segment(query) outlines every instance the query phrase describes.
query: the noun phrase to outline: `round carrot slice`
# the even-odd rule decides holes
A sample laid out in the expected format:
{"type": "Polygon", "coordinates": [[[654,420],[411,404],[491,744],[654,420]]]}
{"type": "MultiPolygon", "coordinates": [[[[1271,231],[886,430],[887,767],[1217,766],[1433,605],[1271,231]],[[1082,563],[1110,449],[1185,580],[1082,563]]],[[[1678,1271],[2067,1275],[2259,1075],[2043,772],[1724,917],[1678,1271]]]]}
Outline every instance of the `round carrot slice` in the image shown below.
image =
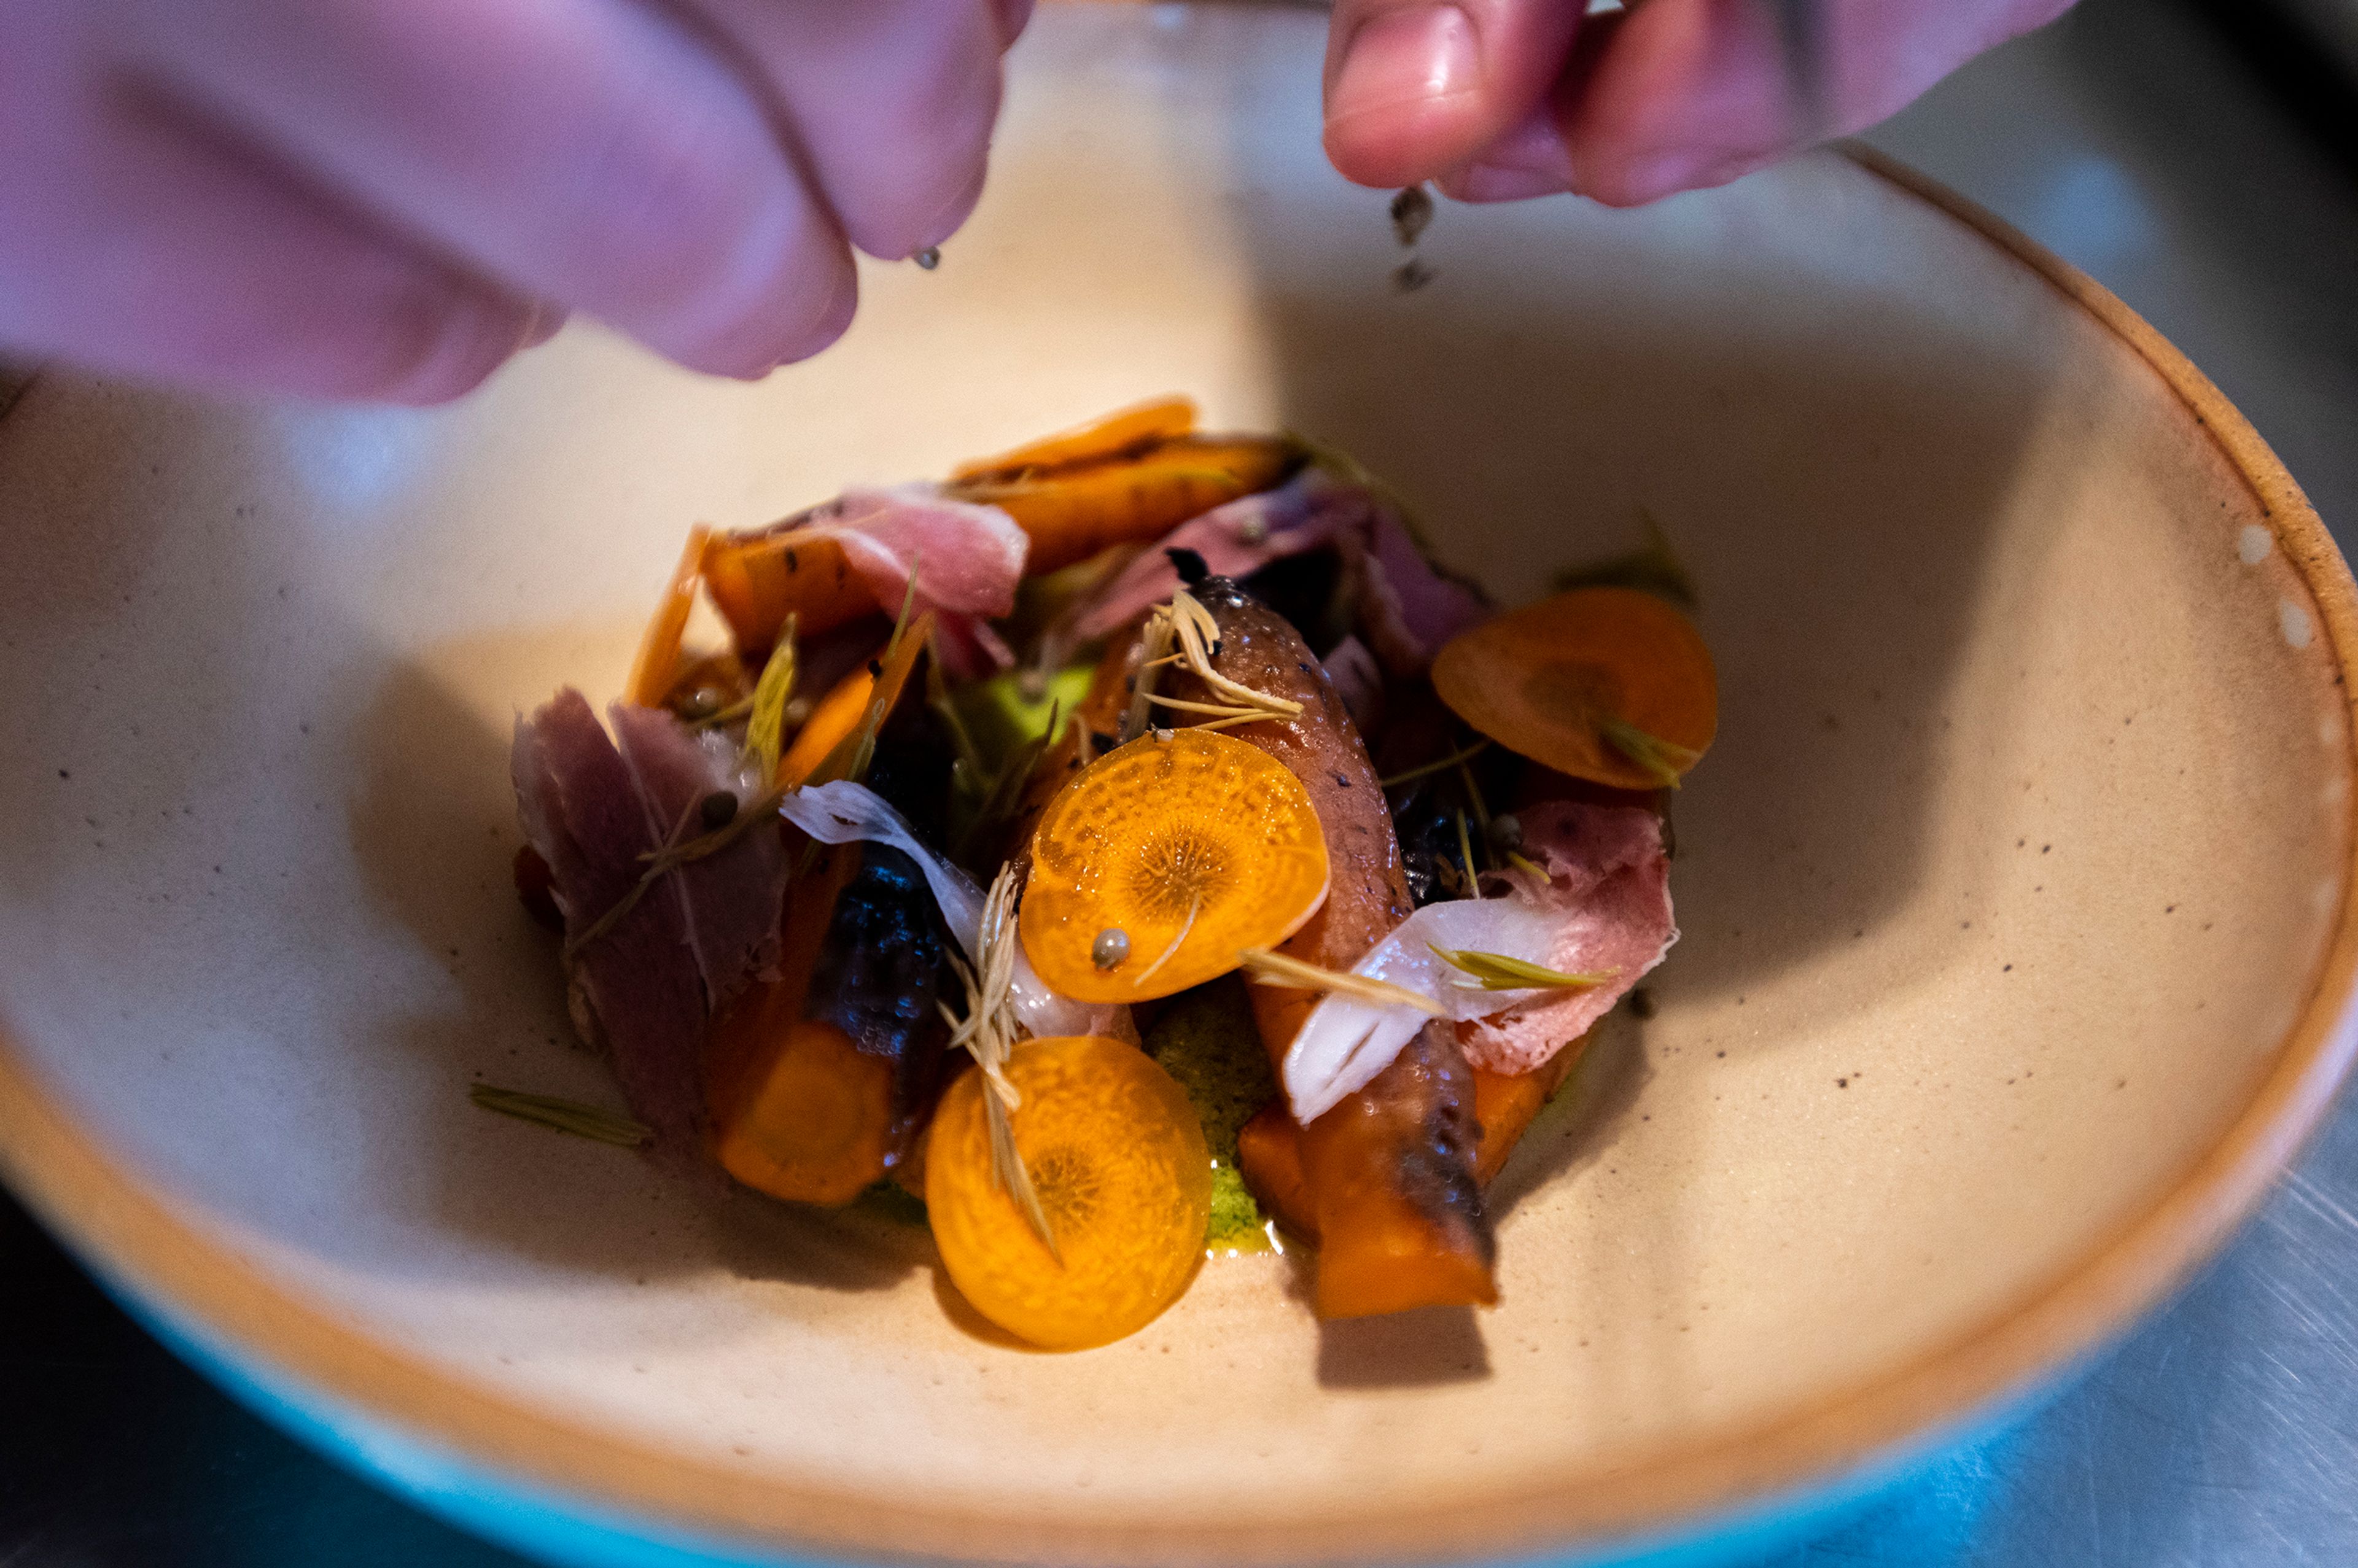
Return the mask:
{"type": "Polygon", "coordinates": [[[1022,1100],[1011,1117],[1014,1142],[1056,1243],[1053,1252],[993,1172],[982,1073],[966,1072],[943,1096],[928,1138],[925,1195],[933,1233],[952,1281],[982,1315],[1029,1342],[1051,1349],[1077,1349],[1109,1343],[1145,1326],[1184,1292],[1204,1255],[1212,1185],[1210,1156],[1197,1119],[1179,1085],[1139,1049],[1102,1036],[1037,1039],[1015,1046],[1006,1070],[1022,1100]]]}
{"type": "Polygon", "coordinates": [[[1711,653],[1685,614],[1656,595],[1624,588],[1588,588],[1558,594],[1476,626],[1447,643],[1433,663],[1431,678],[1442,700],[1473,729],[1509,749],[1573,776],[1617,787],[1642,790],[1671,786],[1709,748],[1716,728],[1716,679],[1711,653]]]}
{"type": "Polygon", "coordinates": [[[1018,931],[1034,970],[1053,989],[1087,1002],[1131,1002],[1172,994],[1232,970],[1239,949],[1274,945],[1297,930],[1324,902],[1329,879],[1326,848],[1315,809],[1301,781],[1266,752],[1217,732],[1184,728],[1144,736],[1107,754],[1074,777],[1049,805],[1036,827],[1018,931]]]}

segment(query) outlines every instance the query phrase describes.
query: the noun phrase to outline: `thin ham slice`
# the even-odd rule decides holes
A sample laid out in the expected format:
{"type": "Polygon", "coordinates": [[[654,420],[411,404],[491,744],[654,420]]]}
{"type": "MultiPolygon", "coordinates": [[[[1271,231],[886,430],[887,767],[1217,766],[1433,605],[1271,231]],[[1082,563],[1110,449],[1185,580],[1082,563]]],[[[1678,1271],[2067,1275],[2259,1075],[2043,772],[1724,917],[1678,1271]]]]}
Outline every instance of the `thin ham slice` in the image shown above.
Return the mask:
{"type": "MultiPolygon", "coordinates": [[[[570,956],[568,996],[578,1030],[607,1053],[632,1113],[654,1130],[661,1152],[677,1158],[695,1149],[705,1114],[700,1048],[709,1017],[755,979],[774,971],[787,870],[784,848],[777,832],[759,829],[663,879],[606,933],[570,956]]],[[[511,768],[524,830],[551,870],[551,891],[570,940],[591,926],[638,884],[647,854],[678,834],[702,831],[697,814],[705,797],[724,789],[750,806],[760,784],[742,771],[735,748],[722,735],[696,733],[667,711],[619,705],[609,711],[611,737],[579,692],[568,687],[516,728],[511,768]]]]}
{"type": "Polygon", "coordinates": [[[1532,1071],[1580,1036],[1660,961],[1678,936],[1668,888],[1668,863],[1659,819],[1649,809],[1558,801],[1537,804],[1517,813],[1524,834],[1521,854],[1550,871],[1550,881],[1536,898],[1556,916],[1545,965],[1565,972],[1617,971],[1606,984],[1575,990],[1541,990],[1508,1011],[1480,1019],[1460,1033],[1468,1060],[1493,1072],[1510,1075],[1532,1071]]]}
{"type": "Polygon", "coordinates": [[[1493,612],[1476,589],[1433,568],[1391,505],[1375,491],[1314,466],[1276,489],[1228,503],[1183,524],[1133,561],[1085,604],[1073,621],[1071,641],[1084,643],[1109,635],[1168,598],[1181,585],[1167,551],[1195,550],[1214,575],[1240,579],[1273,562],[1324,547],[1342,551],[1349,575],[1358,587],[1355,630],[1388,674],[1406,678],[1422,673],[1443,643],[1493,612]]]}
{"type": "Polygon", "coordinates": [[[793,530],[797,535],[834,539],[887,614],[896,613],[907,595],[913,569],[916,579],[915,609],[935,611],[946,674],[956,678],[973,678],[1012,663],[1011,654],[986,622],[1011,613],[1028,553],[1029,538],[1004,509],[951,500],[931,484],[911,484],[883,489],[850,489],[793,530]]]}
{"type": "MultiPolygon", "coordinates": [[[[780,917],[787,878],[786,854],[780,834],[760,831],[745,834],[727,849],[690,863],[666,880],[676,891],[708,1007],[716,1013],[754,979],[773,975],[778,950],[780,917]]],[[[607,715],[621,754],[646,810],[649,826],[661,842],[684,827],[687,837],[705,830],[692,818],[707,797],[724,791],[749,807],[762,793],[760,776],[743,767],[737,745],[719,731],[694,732],[667,711],[617,703],[607,715]]]]}
{"type": "MultiPolygon", "coordinates": [[[[657,889],[571,962],[568,997],[577,1028],[607,1053],[631,1112],[654,1130],[659,1149],[676,1157],[693,1148],[704,1111],[698,1053],[708,1010],[703,983],[688,937],[686,909],[675,892],[657,889]]],[[[515,729],[511,770],[524,831],[551,869],[551,892],[571,936],[586,928],[631,892],[657,838],[628,767],[583,696],[568,687],[515,729]]]]}
{"type": "MultiPolygon", "coordinates": [[[[1511,884],[1501,896],[1441,902],[1419,909],[1353,965],[1353,972],[1428,997],[1462,1025],[1458,1037],[1469,1062],[1508,1076],[1531,1072],[1582,1034],[1660,960],[1676,936],[1667,887],[1667,864],[1658,818],[1643,808],[1553,801],[1522,811],[1524,855],[1551,873],[1544,886],[1525,874],[1490,880],[1511,884]],[[1593,987],[1492,991],[1466,984],[1467,976],[1439,957],[1435,949],[1469,949],[1517,958],[1568,973],[1610,973],[1611,979],[1593,987]]],[[[1415,1007],[1364,1000],[1338,991],[1322,998],[1291,1044],[1281,1074],[1295,1119],[1305,1125],[1375,1079],[1430,1020],[1415,1007]]]]}

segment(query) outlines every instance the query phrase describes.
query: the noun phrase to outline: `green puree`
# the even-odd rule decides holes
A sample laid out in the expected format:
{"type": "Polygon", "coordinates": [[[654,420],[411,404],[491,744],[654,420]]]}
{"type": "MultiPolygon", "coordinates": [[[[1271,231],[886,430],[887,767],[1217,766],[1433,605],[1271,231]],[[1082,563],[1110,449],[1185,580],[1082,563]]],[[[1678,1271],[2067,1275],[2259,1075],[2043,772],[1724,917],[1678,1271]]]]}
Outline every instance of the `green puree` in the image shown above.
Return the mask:
{"type": "Polygon", "coordinates": [[[1173,997],[1142,1038],[1146,1051],[1183,1088],[1199,1117],[1215,1167],[1207,1245],[1215,1248],[1265,1246],[1265,1220],[1238,1170],[1238,1135],[1244,1123],[1277,1096],[1278,1088],[1256,1029],[1242,979],[1232,975],[1173,997]]]}

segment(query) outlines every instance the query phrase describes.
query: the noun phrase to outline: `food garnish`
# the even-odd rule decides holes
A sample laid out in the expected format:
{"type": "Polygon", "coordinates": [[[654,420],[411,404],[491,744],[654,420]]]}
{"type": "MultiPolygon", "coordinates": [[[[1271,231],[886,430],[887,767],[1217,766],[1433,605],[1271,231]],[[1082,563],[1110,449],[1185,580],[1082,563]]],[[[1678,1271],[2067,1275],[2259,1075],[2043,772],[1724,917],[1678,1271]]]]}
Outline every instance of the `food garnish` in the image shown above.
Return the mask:
{"type": "Polygon", "coordinates": [[[1052,1251],[1021,1205],[998,1181],[983,1072],[968,1072],[952,1083],[936,1112],[927,1153],[925,1202],[945,1267],[962,1295],[990,1321],[1038,1346],[1070,1350],[1110,1343],[1144,1326],[1179,1297],[1202,1262],[1213,1187],[1209,1153],[1197,1119],[1180,1086],[1137,1048],[1099,1035],[1029,1040],[1013,1048],[1004,1072],[1022,1107],[1011,1121],[1014,1155],[1030,1173],[1045,1221],[1057,1239],[1052,1251]]]}
{"type": "MultiPolygon", "coordinates": [[[[833,1209],[892,1205],[931,1228],[949,1281],[984,1318],[1040,1348],[1078,1349],[1133,1333],[1177,1299],[1205,1259],[1270,1249],[1279,1223],[1318,1242],[1314,1306],[1328,1318],[1495,1302],[1495,1240],[1483,1194],[1595,1025],[1674,941],[1661,794],[1677,784],[1708,747],[1717,715],[1711,658],[1672,597],[1687,588],[1660,539],[1547,602],[1501,615],[1476,586],[1437,568],[1399,496],[1349,456],[1301,438],[1202,434],[1192,402],[1170,397],[960,467],[945,481],[854,491],[747,534],[695,529],[641,639],[622,701],[599,714],[570,687],[518,725],[513,766],[525,836],[515,884],[535,918],[561,930],[569,1008],[582,1038],[609,1055],[630,1114],[477,1085],[484,1108],[681,1163],[700,1161],[768,1197],[833,1209]],[[701,594],[729,631],[724,646],[689,647],[701,594]]],[[[1430,211],[1412,194],[1395,211],[1409,244],[1430,211]]]]}
{"type": "Polygon", "coordinates": [[[1691,769],[1709,747],[1716,727],[1716,682],[1710,653],[1691,621],[1674,606],[1649,592],[1627,588],[1588,588],[1565,592],[1498,617],[1457,636],[1435,657],[1431,678],[1441,697],[1466,724],[1502,745],[1573,777],[1634,791],[1664,787],[1691,769]]]}
{"type": "Polygon", "coordinates": [[[1298,929],[1326,896],[1328,868],[1317,816],[1306,792],[1288,770],[1249,744],[1198,728],[1153,732],[1118,748],[1076,774],[1048,807],[1032,838],[1032,866],[1020,916],[1024,949],[1049,986],[1084,1001],[1134,1002],[1175,993],[1234,969],[1240,948],[1271,946],[1298,929]],[[1123,957],[1109,967],[1098,963],[1098,938],[1110,929],[1124,933],[1123,957]]]}
{"type": "Polygon", "coordinates": [[[553,1130],[628,1149],[644,1145],[653,1138],[652,1129],[626,1116],[578,1101],[478,1083],[470,1088],[470,1098],[477,1107],[553,1130]]]}
{"type": "Polygon", "coordinates": [[[1489,991],[1528,989],[1537,988],[1585,988],[1605,984],[1613,979],[1618,970],[1571,974],[1512,956],[1469,949],[1447,949],[1433,946],[1432,951],[1447,965],[1473,977],[1472,980],[1453,982],[1460,988],[1489,991]]]}
{"type": "Polygon", "coordinates": [[[1264,948],[1250,948],[1238,953],[1239,965],[1256,982],[1293,987],[1324,994],[1342,995],[1378,1008],[1403,1007],[1435,1017],[1444,1016],[1448,1009],[1436,1000],[1380,979],[1349,972],[1329,969],[1264,948]]]}

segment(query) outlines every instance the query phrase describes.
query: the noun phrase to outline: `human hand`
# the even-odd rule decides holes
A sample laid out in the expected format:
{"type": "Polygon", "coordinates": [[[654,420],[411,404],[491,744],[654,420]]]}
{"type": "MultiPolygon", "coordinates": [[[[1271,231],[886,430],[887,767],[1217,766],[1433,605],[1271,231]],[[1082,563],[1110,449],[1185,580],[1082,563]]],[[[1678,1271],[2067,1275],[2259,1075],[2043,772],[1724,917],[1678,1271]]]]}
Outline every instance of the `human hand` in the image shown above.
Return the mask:
{"type": "MultiPolygon", "coordinates": [[[[1336,0],[1326,69],[1325,147],[1339,171],[1358,183],[1390,189],[1434,180],[1444,194],[1472,201],[1515,200],[1570,190],[1614,206],[1638,205],[1680,190],[1722,184],[1800,149],[1804,138],[1790,109],[1774,13],[1763,0],[1646,0],[1627,11],[1584,17],[1582,0],[1336,0]]],[[[1852,134],[1892,114],[1973,56],[2060,16],[2071,0],[1822,0],[1826,135],[1852,134]]]]}
{"type": "Polygon", "coordinates": [[[0,0],[0,349],[67,358],[110,372],[204,385],[424,403],[456,397],[578,310],[694,369],[749,378],[821,349],[843,332],[857,304],[851,247],[891,260],[940,243],[962,223],[979,196],[1000,94],[1000,57],[1029,15],[1024,0],[0,0]]]}

